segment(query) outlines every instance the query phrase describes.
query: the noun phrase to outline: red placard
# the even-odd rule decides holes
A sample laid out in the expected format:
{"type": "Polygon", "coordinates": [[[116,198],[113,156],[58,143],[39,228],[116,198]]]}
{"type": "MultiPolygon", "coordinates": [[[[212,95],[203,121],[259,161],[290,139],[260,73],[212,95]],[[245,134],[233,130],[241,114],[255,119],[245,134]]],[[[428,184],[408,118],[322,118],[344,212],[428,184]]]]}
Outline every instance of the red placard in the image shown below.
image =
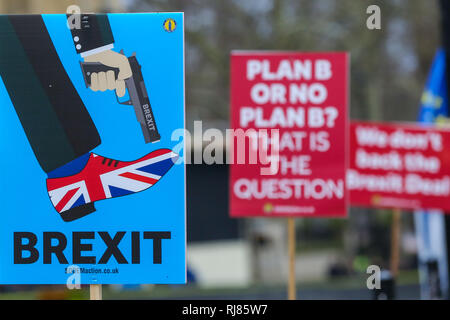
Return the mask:
{"type": "Polygon", "coordinates": [[[347,194],[345,184],[345,178],[347,165],[348,93],[348,54],[343,52],[317,53],[283,52],[233,52],[231,56],[231,125],[234,135],[231,139],[233,153],[228,161],[231,165],[230,180],[230,213],[232,217],[252,216],[275,217],[300,216],[323,217],[344,217],[347,212],[347,194]],[[246,146],[238,138],[245,136],[246,146]],[[258,161],[252,163],[252,158],[258,157],[258,161]]]}
{"type": "Polygon", "coordinates": [[[352,121],[350,128],[350,165],[347,177],[347,186],[349,190],[351,204],[357,206],[411,209],[435,209],[450,210],[450,130],[427,127],[411,124],[392,124],[352,121]]]}

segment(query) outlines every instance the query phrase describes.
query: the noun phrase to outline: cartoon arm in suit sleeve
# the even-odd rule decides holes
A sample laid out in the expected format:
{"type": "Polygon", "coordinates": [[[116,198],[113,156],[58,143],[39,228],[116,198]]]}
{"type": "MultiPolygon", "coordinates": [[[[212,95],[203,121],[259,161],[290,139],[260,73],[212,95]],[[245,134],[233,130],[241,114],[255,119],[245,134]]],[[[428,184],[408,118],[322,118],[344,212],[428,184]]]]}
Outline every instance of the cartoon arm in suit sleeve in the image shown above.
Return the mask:
{"type": "Polygon", "coordinates": [[[114,40],[108,18],[106,14],[81,14],[81,29],[71,29],[72,37],[76,51],[83,57],[85,62],[98,62],[107,66],[118,68],[119,72],[116,79],[113,71],[93,73],[90,76],[91,83],[90,88],[94,91],[116,90],[117,97],[123,97],[126,92],[126,88],[124,80],[132,76],[131,68],[127,57],[112,50],[114,46],[114,40]]]}

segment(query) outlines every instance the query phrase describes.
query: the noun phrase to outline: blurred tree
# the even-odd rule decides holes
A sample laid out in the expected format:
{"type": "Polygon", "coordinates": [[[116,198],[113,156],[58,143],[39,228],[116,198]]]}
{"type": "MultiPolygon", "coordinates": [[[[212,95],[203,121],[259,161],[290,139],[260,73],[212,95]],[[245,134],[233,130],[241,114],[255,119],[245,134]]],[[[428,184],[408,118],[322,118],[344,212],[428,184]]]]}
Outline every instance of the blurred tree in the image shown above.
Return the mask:
{"type": "Polygon", "coordinates": [[[204,0],[129,0],[131,11],[184,11],[186,34],[187,121],[189,126],[192,120],[200,119],[204,121],[228,120],[229,111],[229,55],[232,50],[295,50],[316,51],[345,50],[351,53],[351,114],[353,118],[380,120],[415,120],[420,96],[426,74],[438,44],[439,33],[437,5],[435,1],[407,0],[378,1],[328,0],[216,0],[212,1],[204,0]],[[382,30],[369,30],[366,26],[367,15],[366,10],[372,3],[381,7],[382,30]]]}
{"type": "Polygon", "coordinates": [[[119,12],[124,11],[123,0],[0,0],[0,13],[5,14],[31,14],[54,13],[66,13],[68,6],[75,5],[79,6],[84,12],[119,12]]]}

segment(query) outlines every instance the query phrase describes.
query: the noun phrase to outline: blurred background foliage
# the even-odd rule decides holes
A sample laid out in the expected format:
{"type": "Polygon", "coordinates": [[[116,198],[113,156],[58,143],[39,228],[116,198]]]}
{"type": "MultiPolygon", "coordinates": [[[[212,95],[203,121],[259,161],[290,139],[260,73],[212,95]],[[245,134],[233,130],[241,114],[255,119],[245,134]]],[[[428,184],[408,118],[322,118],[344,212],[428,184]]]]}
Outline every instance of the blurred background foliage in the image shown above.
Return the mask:
{"type": "Polygon", "coordinates": [[[436,1],[408,0],[375,1],[359,0],[217,0],[213,1],[197,0],[136,0],[130,1],[130,11],[185,11],[186,45],[186,81],[188,124],[197,119],[205,121],[229,120],[229,54],[231,50],[293,50],[316,51],[349,51],[351,55],[351,118],[378,120],[416,120],[421,92],[432,58],[439,44],[439,13],[436,1]],[[375,4],[381,8],[382,30],[370,30],[366,28],[367,6],[375,4]]]}

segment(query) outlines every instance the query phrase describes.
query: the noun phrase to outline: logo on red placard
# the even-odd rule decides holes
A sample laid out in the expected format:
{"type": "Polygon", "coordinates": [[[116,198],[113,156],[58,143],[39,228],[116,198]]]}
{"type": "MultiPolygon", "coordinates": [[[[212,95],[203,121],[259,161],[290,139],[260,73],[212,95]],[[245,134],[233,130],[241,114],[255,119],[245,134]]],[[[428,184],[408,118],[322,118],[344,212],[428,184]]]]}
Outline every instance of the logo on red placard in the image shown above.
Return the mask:
{"type": "Polygon", "coordinates": [[[376,194],[372,196],[371,200],[372,204],[376,206],[380,204],[381,200],[381,196],[377,194],[376,194]]]}
{"type": "Polygon", "coordinates": [[[265,214],[269,214],[273,212],[274,206],[273,208],[273,204],[269,203],[265,203],[263,209],[263,210],[265,214]]]}

